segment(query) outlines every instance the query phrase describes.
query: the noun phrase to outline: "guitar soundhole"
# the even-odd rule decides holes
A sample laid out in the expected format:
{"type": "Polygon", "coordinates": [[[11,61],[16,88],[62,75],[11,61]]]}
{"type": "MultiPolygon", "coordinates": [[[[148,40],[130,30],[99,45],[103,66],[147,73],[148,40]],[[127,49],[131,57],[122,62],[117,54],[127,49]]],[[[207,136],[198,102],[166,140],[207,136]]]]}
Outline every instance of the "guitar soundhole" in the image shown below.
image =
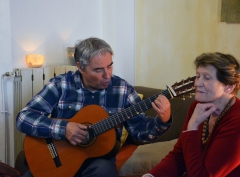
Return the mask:
{"type": "MultiPolygon", "coordinates": [[[[78,144],[78,146],[85,148],[86,148],[92,145],[96,141],[97,137],[94,137],[93,134],[93,129],[89,128],[89,129],[85,131],[88,131],[89,135],[88,141],[83,143],[84,144],[78,144]]],[[[91,126],[91,124],[87,122],[83,122],[85,123],[80,123],[86,125],[87,126],[91,126]]]]}

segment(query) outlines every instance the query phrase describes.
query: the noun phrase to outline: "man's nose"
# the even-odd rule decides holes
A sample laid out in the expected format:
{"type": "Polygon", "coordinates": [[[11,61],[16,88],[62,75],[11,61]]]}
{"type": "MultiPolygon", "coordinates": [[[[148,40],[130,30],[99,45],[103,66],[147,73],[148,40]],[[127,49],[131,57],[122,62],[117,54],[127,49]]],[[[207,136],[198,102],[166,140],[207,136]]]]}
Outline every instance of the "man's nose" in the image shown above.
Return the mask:
{"type": "Polygon", "coordinates": [[[104,78],[110,78],[111,76],[111,75],[110,71],[106,70],[104,70],[103,75],[104,78]]]}

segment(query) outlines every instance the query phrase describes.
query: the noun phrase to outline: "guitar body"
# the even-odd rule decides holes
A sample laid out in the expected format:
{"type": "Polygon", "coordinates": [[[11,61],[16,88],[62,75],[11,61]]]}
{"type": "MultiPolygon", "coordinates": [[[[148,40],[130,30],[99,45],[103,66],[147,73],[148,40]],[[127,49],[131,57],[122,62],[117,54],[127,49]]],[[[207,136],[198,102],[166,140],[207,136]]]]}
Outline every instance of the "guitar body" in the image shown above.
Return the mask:
{"type": "MultiPolygon", "coordinates": [[[[79,145],[75,146],[71,145],[67,140],[51,140],[54,146],[58,155],[61,166],[57,167],[53,159],[45,138],[39,138],[26,135],[24,142],[24,146],[25,154],[31,173],[36,177],[40,177],[57,176],[57,177],[74,176],[83,163],[86,159],[96,157],[100,157],[105,155],[109,153],[114,147],[116,143],[116,133],[114,128],[112,128],[99,135],[89,144],[83,146],[79,145]]],[[[102,107],[95,105],[91,105],[85,107],[78,112],[74,117],[70,119],[70,122],[74,122],[84,124],[91,125],[102,120],[103,119],[108,117],[107,113],[102,107]]]]}

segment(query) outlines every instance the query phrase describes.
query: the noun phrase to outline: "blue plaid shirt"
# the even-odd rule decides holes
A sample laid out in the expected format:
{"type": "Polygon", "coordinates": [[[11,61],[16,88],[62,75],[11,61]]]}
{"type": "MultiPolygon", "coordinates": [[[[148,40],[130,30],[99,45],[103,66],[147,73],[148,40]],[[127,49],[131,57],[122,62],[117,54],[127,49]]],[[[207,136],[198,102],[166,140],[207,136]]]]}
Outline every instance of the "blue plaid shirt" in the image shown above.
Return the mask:
{"type": "MultiPolygon", "coordinates": [[[[110,116],[121,111],[126,108],[135,104],[141,101],[138,95],[132,86],[130,85],[124,80],[117,76],[113,75],[107,89],[91,92],[83,87],[83,86],[79,70],[75,72],[70,71],[70,72],[58,76],[51,79],[38,94],[36,94],[33,98],[17,116],[17,126],[18,130],[29,135],[43,138],[66,139],[65,133],[67,122],[60,119],[63,118],[71,118],[82,108],[87,105],[96,104],[104,108],[110,116]],[[59,118],[57,119],[48,119],[49,116],[53,118],[59,118]]],[[[142,113],[124,122],[125,127],[132,137],[141,141],[149,141],[154,139],[158,136],[164,134],[167,129],[171,126],[171,119],[169,123],[164,123],[157,117],[153,118],[149,117],[143,113],[142,113]]],[[[119,141],[122,131],[122,126],[119,126],[117,133],[117,138],[119,141]]]]}

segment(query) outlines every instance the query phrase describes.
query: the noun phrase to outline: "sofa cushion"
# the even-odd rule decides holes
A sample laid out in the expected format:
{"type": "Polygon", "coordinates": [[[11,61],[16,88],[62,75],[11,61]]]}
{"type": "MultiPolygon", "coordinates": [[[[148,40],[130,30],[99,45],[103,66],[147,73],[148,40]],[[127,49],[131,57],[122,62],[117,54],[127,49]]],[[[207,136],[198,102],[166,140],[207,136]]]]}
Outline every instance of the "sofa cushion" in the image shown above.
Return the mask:
{"type": "Polygon", "coordinates": [[[124,144],[128,136],[128,133],[124,126],[123,126],[121,139],[120,140],[120,146],[122,147],[124,144]]]}
{"type": "Polygon", "coordinates": [[[124,144],[122,148],[120,150],[116,156],[116,163],[117,171],[119,171],[122,165],[129,159],[132,154],[137,148],[138,147],[137,145],[129,144],[124,144]]]}
{"type": "Polygon", "coordinates": [[[156,165],[172,150],[174,146],[178,139],[174,139],[174,140],[149,144],[143,145],[139,145],[132,155],[121,167],[118,173],[118,176],[131,176],[140,175],[140,176],[148,172],[156,165]]]}

